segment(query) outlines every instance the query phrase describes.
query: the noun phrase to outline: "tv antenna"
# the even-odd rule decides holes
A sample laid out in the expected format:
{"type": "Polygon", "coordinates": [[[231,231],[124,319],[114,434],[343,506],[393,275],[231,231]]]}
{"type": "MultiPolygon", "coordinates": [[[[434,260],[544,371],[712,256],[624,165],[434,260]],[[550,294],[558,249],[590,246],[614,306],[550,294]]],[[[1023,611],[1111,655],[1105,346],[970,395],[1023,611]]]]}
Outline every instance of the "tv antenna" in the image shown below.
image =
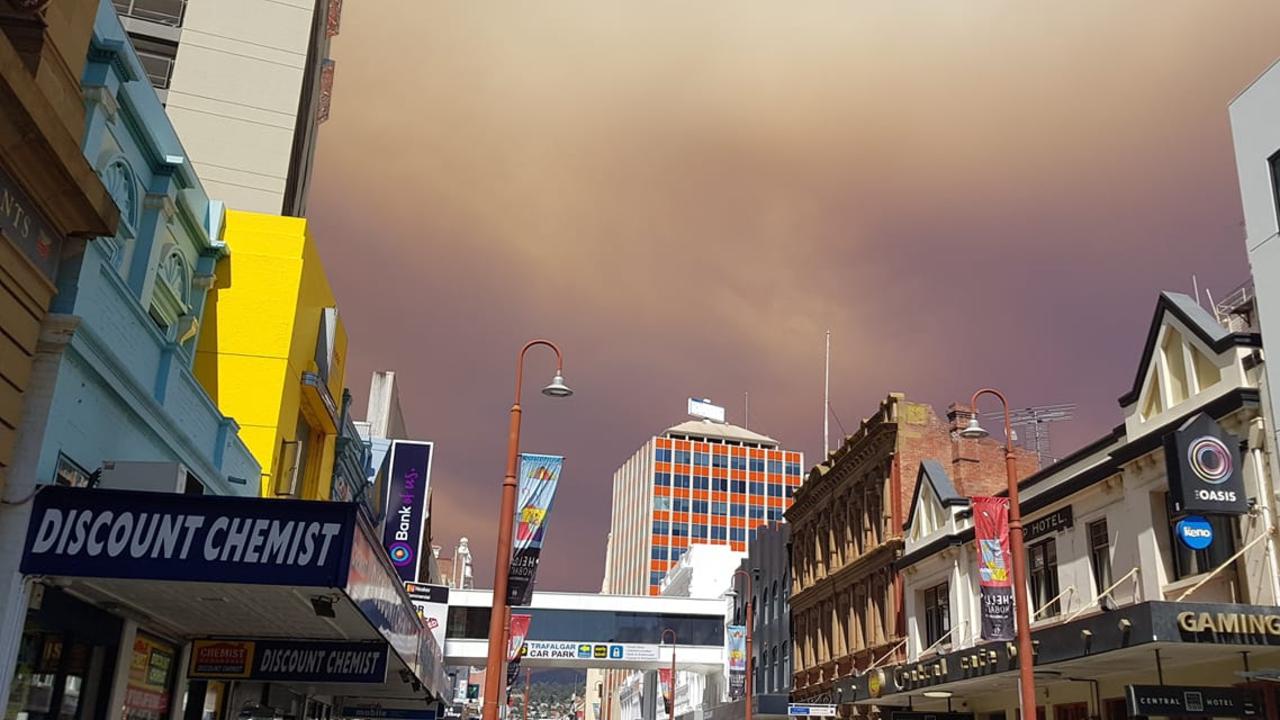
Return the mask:
{"type": "MultiPolygon", "coordinates": [[[[1014,409],[1010,409],[1010,425],[1014,428],[1023,430],[1021,439],[1016,431],[1014,440],[1019,446],[1036,453],[1040,466],[1044,467],[1059,459],[1052,455],[1052,448],[1050,438],[1050,423],[1073,420],[1077,405],[1073,403],[1062,404],[1043,405],[1014,409]]],[[[980,415],[985,420],[1003,422],[1003,412],[991,412],[980,415]]]]}

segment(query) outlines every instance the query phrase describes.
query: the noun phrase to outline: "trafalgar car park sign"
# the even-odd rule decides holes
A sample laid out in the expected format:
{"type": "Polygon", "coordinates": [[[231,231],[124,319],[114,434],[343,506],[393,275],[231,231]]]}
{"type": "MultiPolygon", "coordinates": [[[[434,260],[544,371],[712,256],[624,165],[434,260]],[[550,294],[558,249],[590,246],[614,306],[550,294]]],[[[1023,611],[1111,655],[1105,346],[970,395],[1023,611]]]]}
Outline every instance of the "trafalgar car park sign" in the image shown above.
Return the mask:
{"type": "Polygon", "coordinates": [[[562,660],[596,660],[608,662],[657,662],[660,658],[659,646],[642,644],[600,643],[565,641],[540,641],[526,640],[521,651],[521,656],[529,659],[562,660]]]}

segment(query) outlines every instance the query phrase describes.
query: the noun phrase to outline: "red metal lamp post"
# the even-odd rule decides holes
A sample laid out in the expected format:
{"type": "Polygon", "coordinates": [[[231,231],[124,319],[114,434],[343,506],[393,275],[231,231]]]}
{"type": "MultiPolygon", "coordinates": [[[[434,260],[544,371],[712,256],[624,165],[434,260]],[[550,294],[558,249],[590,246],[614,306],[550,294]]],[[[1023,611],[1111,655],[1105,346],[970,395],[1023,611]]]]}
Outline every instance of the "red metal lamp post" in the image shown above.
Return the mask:
{"type": "Polygon", "coordinates": [[[985,394],[998,398],[1002,404],[1004,416],[1006,474],[1008,486],[1010,544],[1012,553],[1020,687],[1021,720],[1037,720],[1033,666],[1034,662],[1027,597],[1026,555],[1018,489],[1018,480],[1009,405],[1005,396],[998,390],[991,388],[982,388],[973,394],[970,407],[973,413],[966,427],[959,432],[961,436],[968,439],[982,439],[990,434],[978,423],[976,411],[978,398],[985,394]]]}
{"type": "Polygon", "coordinates": [[[573,392],[564,382],[562,371],[562,355],[558,347],[548,340],[538,339],[526,343],[518,354],[516,368],[515,401],[511,409],[505,474],[502,487],[490,622],[482,720],[499,720],[499,700],[505,675],[504,668],[508,611],[506,603],[510,557],[512,548],[512,531],[517,493],[517,474],[521,412],[520,403],[524,357],[532,347],[540,345],[550,348],[556,355],[556,372],[550,384],[543,388],[543,394],[553,397],[569,397],[573,392]]]}

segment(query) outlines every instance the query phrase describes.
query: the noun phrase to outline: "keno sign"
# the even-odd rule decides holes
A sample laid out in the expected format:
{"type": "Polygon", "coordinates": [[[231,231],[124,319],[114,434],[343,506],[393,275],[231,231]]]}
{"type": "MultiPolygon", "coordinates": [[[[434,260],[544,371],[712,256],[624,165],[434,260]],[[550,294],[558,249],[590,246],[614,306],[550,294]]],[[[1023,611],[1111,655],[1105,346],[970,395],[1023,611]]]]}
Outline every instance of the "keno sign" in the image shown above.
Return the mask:
{"type": "Polygon", "coordinates": [[[43,487],[35,497],[20,569],[26,575],[96,577],[332,587],[345,587],[356,520],[354,504],[223,497],[61,487],[43,487]]]}

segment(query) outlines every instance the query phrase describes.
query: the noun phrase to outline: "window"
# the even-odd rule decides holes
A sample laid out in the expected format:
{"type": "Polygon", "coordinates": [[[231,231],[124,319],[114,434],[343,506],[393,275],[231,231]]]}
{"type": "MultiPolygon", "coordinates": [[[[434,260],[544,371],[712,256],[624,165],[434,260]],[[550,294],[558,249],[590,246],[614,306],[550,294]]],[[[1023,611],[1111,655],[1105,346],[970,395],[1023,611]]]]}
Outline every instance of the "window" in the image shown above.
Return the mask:
{"type": "Polygon", "coordinates": [[[926,648],[938,643],[950,630],[949,593],[949,585],[945,582],[924,591],[924,611],[926,648]]]}
{"type": "Polygon", "coordinates": [[[137,36],[130,36],[140,62],[149,81],[156,90],[168,89],[171,78],[178,45],[173,43],[137,36]]]}
{"type": "Polygon", "coordinates": [[[658,472],[660,473],[655,473],[655,485],[660,486],[671,486],[672,478],[670,473],[658,472]]]}
{"type": "Polygon", "coordinates": [[[726,516],[728,512],[728,503],[721,501],[712,501],[710,504],[710,510],[711,514],[719,516],[726,516]]]}
{"type": "MultiPolygon", "coordinates": [[[[687,537],[689,533],[689,529],[686,523],[680,522],[682,523],[673,523],[671,529],[671,535],[677,537],[687,537]]],[[[677,558],[673,558],[673,560],[677,558]]]]}
{"type": "Polygon", "coordinates": [[[709,490],[709,478],[702,476],[693,476],[693,488],[699,490],[709,490]]]}
{"type": "Polygon", "coordinates": [[[782,646],[782,658],[784,685],[781,687],[785,687],[790,684],[791,673],[790,656],[790,643],[784,643],[782,646]]]}
{"type": "Polygon", "coordinates": [[[744,541],[746,537],[746,533],[744,528],[730,528],[730,540],[739,542],[744,541]]]}
{"type": "Polygon", "coordinates": [[[1280,150],[1270,157],[1268,161],[1270,172],[1274,200],[1275,204],[1274,208],[1277,215],[1277,221],[1280,225],[1280,150]]]}
{"type": "Polygon", "coordinates": [[[668,559],[668,548],[661,546],[654,546],[651,551],[651,559],[665,561],[668,559]]]}
{"type": "Polygon", "coordinates": [[[690,464],[691,458],[690,452],[685,450],[676,450],[674,454],[674,459],[677,464],[683,464],[687,465],[690,464]]]}
{"type": "Polygon", "coordinates": [[[783,512],[781,508],[769,508],[768,511],[768,519],[772,521],[780,521],[782,518],[782,512],[783,512]]]}
{"type": "Polygon", "coordinates": [[[712,478],[712,489],[718,492],[728,492],[729,482],[727,478],[712,478]]]}
{"type": "Polygon", "coordinates": [[[739,503],[733,503],[731,506],[731,515],[735,517],[745,517],[746,511],[745,504],[739,503]]]}
{"type": "Polygon", "coordinates": [[[708,538],[709,530],[708,526],[705,524],[697,524],[693,526],[692,537],[702,539],[708,538]]]}
{"type": "Polygon", "coordinates": [[[746,493],[746,480],[731,480],[731,492],[742,494],[746,493]]]}
{"type": "Polygon", "coordinates": [[[1099,595],[1109,588],[1112,583],[1111,564],[1109,548],[1109,537],[1106,518],[1087,524],[1087,530],[1092,571],[1096,591],[1099,595]]]}
{"type": "Polygon", "coordinates": [[[676,498],[672,500],[672,509],[676,512],[688,512],[690,507],[690,501],[686,498],[676,498]]]}
{"type": "Polygon", "coordinates": [[[712,467],[719,468],[726,468],[728,465],[728,456],[723,454],[714,454],[712,457],[712,467]]]}
{"type": "Polygon", "coordinates": [[[671,498],[664,496],[654,496],[654,510],[659,511],[666,511],[671,509],[671,498]]]}
{"type": "Polygon", "coordinates": [[[771,658],[770,663],[773,670],[772,674],[772,682],[771,691],[777,691],[781,685],[781,678],[780,667],[778,661],[778,647],[774,646],[770,652],[771,658]]]}
{"type": "Polygon", "coordinates": [[[727,529],[723,526],[712,526],[711,531],[711,539],[716,540],[727,540],[727,529]]]}
{"type": "Polygon", "coordinates": [[[764,508],[755,504],[750,507],[750,519],[764,519],[764,508]]]}
{"type": "Polygon", "coordinates": [[[671,450],[664,448],[659,448],[655,450],[655,460],[658,462],[670,462],[672,457],[671,450]]]}
{"type": "Polygon", "coordinates": [[[708,453],[704,452],[695,452],[693,455],[693,464],[696,466],[707,467],[710,463],[710,457],[708,453]]]}
{"type": "Polygon", "coordinates": [[[687,474],[677,473],[674,477],[674,487],[688,489],[690,486],[690,476],[687,474]]]}
{"type": "Polygon", "coordinates": [[[667,521],[659,521],[655,520],[652,525],[653,534],[658,535],[665,535],[669,534],[669,525],[667,521]]]}
{"type": "Polygon", "coordinates": [[[182,27],[187,0],[111,0],[120,17],[131,17],[152,22],[171,27],[182,27]]]}
{"type": "Polygon", "coordinates": [[[745,470],[747,466],[747,461],[745,457],[739,456],[735,456],[731,458],[730,467],[735,470],[745,470]]]}
{"type": "Polygon", "coordinates": [[[1173,523],[1170,523],[1170,541],[1174,557],[1174,574],[1177,579],[1208,572],[1222,564],[1236,552],[1236,536],[1234,519],[1229,516],[1210,516],[1205,516],[1213,528],[1214,542],[1206,549],[1197,551],[1191,550],[1181,543],[1173,534],[1173,523]]]}
{"type": "Polygon", "coordinates": [[[749,460],[748,467],[751,472],[765,472],[765,461],[762,459],[753,458],[749,460]]]}
{"type": "Polygon", "coordinates": [[[749,491],[752,496],[762,496],[765,491],[763,482],[759,481],[753,481],[749,483],[749,491]]]}
{"type": "Polygon", "coordinates": [[[767,471],[771,474],[781,474],[783,471],[783,463],[779,460],[769,460],[767,464],[767,471]]]}
{"type": "Polygon", "coordinates": [[[1032,622],[1040,618],[1055,616],[1060,612],[1060,604],[1057,598],[1059,591],[1056,550],[1056,541],[1052,538],[1027,548],[1027,553],[1029,557],[1032,622]]]}
{"type": "Polygon", "coordinates": [[[776,579],[772,583],[772,587],[771,591],[774,610],[774,618],[777,619],[780,617],[780,604],[778,601],[778,583],[776,579]]]}
{"type": "Polygon", "coordinates": [[[708,512],[708,501],[704,500],[692,500],[692,511],[695,513],[704,514],[708,512]]]}
{"type": "Polygon", "coordinates": [[[77,487],[87,487],[90,483],[90,473],[81,466],[62,453],[59,453],[55,470],[54,485],[77,487]]]}

